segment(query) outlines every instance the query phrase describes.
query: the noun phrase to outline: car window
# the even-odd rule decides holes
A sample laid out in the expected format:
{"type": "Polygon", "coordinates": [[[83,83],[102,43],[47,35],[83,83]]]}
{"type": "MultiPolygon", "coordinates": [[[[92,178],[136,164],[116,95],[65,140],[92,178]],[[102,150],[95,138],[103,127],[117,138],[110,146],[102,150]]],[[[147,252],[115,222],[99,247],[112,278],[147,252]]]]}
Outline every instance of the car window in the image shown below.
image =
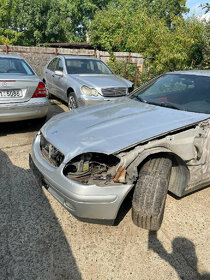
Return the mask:
{"type": "Polygon", "coordinates": [[[5,57],[6,58],[1,57],[0,60],[0,75],[1,73],[14,74],[30,75],[34,75],[35,74],[29,65],[22,59],[11,58],[5,57]]]}
{"type": "Polygon", "coordinates": [[[106,64],[99,60],[89,59],[66,59],[65,61],[68,74],[112,74],[112,72],[108,67],[106,64]]]}
{"type": "Polygon", "coordinates": [[[55,58],[48,64],[47,69],[48,69],[52,71],[54,71],[57,63],[58,58],[55,58]]]}
{"type": "Polygon", "coordinates": [[[193,75],[185,74],[166,74],[154,80],[145,87],[137,90],[133,97],[136,97],[147,103],[151,103],[151,104],[170,107],[193,112],[207,113],[210,114],[210,77],[206,76],[193,75]]]}
{"type": "Polygon", "coordinates": [[[57,66],[56,64],[56,69],[55,70],[63,72],[63,63],[61,59],[58,59],[57,66]]]}
{"type": "Polygon", "coordinates": [[[169,75],[162,77],[162,78],[155,81],[151,86],[146,89],[145,94],[149,96],[150,95],[154,96],[155,95],[161,95],[165,93],[169,94],[170,93],[174,94],[175,92],[180,93],[189,89],[193,89],[195,86],[195,81],[191,79],[186,75],[184,75],[181,77],[177,75],[169,75]]]}

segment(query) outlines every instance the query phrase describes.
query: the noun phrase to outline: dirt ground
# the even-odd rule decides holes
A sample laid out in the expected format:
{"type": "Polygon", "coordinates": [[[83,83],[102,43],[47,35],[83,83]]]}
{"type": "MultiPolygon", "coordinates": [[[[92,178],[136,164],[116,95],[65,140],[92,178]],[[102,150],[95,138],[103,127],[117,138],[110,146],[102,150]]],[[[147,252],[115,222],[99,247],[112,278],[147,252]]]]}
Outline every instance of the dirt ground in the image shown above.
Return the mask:
{"type": "MultiPolygon", "coordinates": [[[[178,200],[168,194],[163,223],[161,229],[155,234],[136,227],[132,222],[130,209],[124,209],[124,217],[117,226],[106,226],[79,222],[52,197],[46,190],[39,187],[29,167],[28,158],[34,136],[39,129],[41,125],[38,121],[0,124],[0,279],[17,279],[24,280],[41,279],[45,280],[82,279],[86,280],[93,279],[109,280],[114,279],[172,280],[181,279],[187,280],[210,279],[210,238],[209,234],[210,222],[209,216],[210,194],[210,187],[178,200]]],[[[52,99],[48,119],[53,115],[67,110],[66,105],[52,99]]]]}

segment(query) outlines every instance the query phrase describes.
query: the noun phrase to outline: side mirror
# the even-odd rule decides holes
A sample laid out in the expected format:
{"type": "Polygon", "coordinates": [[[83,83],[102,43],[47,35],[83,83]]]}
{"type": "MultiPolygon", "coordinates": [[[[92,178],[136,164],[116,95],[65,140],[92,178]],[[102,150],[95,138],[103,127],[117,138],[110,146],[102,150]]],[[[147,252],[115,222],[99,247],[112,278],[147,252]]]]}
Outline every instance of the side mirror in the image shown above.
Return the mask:
{"type": "Polygon", "coordinates": [[[56,70],[55,73],[56,77],[57,76],[63,77],[63,72],[58,70],[56,70]]]}

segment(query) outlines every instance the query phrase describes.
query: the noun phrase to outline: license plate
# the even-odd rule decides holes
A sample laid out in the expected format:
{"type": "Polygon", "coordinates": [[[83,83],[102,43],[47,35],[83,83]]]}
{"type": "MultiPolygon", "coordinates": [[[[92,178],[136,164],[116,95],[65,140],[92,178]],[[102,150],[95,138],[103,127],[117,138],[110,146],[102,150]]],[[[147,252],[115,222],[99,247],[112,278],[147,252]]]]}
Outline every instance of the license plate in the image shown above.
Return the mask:
{"type": "Polygon", "coordinates": [[[18,98],[23,96],[22,90],[2,90],[4,91],[0,91],[0,97],[7,97],[18,98]]]}

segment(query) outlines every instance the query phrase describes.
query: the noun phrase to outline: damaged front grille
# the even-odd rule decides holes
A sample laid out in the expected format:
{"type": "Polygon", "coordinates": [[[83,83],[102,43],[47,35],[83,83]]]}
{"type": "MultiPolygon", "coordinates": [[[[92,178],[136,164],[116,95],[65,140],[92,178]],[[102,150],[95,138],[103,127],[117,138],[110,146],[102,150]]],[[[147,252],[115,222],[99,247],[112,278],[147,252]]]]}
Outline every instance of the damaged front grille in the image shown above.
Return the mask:
{"type": "Polygon", "coordinates": [[[127,89],[127,88],[122,87],[120,88],[106,88],[102,89],[102,93],[104,97],[113,97],[124,96],[126,95],[128,90],[127,89]]]}
{"type": "Polygon", "coordinates": [[[62,163],[64,159],[64,155],[56,148],[44,138],[44,137],[41,133],[40,140],[40,147],[41,153],[44,159],[54,167],[59,167],[61,163],[62,163]]]}

